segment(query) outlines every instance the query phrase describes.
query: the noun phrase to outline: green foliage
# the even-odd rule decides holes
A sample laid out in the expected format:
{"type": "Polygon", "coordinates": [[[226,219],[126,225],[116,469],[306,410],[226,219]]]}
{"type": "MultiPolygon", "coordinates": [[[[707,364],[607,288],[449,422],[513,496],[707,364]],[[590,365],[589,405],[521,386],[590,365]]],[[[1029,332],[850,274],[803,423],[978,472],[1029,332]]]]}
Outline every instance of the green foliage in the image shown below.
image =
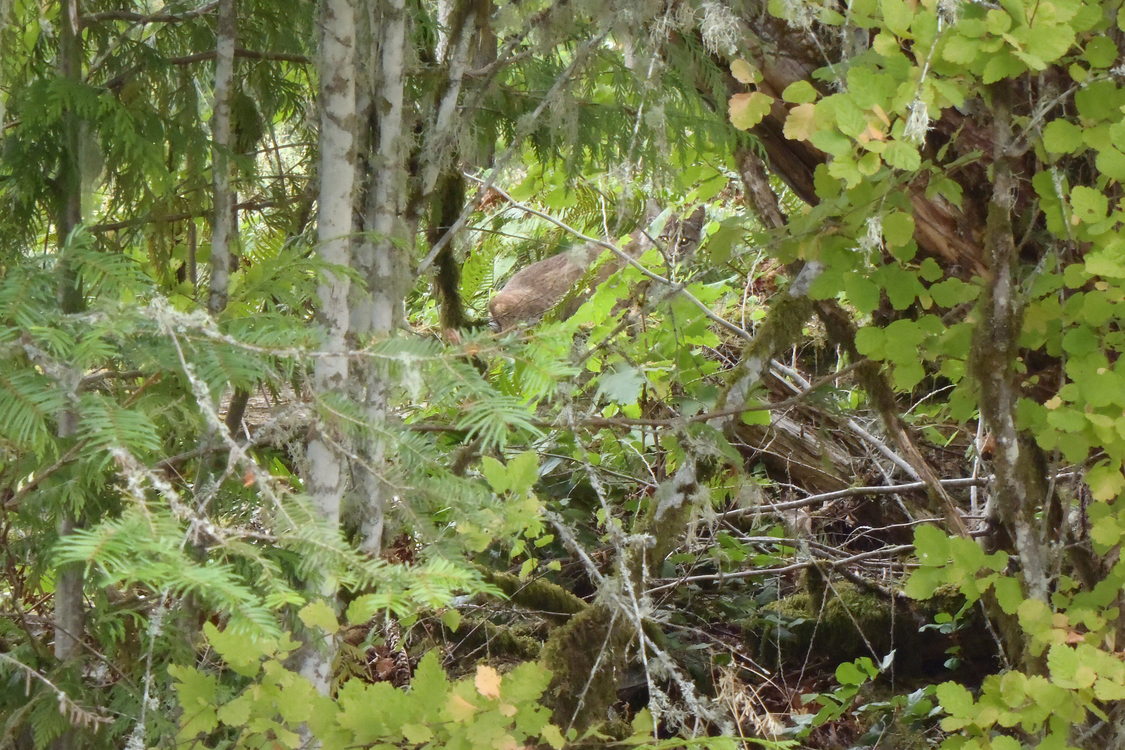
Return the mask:
{"type": "MultiPolygon", "coordinates": [[[[443,344],[428,279],[419,279],[405,306],[409,332],[348,338],[345,386],[318,393],[319,283],[331,273],[371,287],[357,270],[316,260],[317,156],[314,3],[240,1],[231,147],[239,234],[225,309],[210,317],[214,12],[171,1],[151,16],[95,0],[83,4],[76,70],[65,72],[61,6],[12,0],[0,24],[0,544],[1,622],[3,736],[45,746],[98,706],[82,747],[299,745],[304,724],[327,746],[510,747],[610,742],[598,733],[564,738],[547,709],[579,709],[575,686],[590,684],[591,726],[604,721],[639,636],[707,636],[680,653],[643,653],[651,705],[612,741],[634,747],[735,747],[734,738],[665,737],[674,728],[704,732],[721,725],[691,693],[712,686],[711,664],[690,681],[675,671],[684,652],[733,659],[701,601],[816,601],[751,576],[821,555],[873,587],[863,606],[881,608],[889,587],[916,597],[984,608],[1013,661],[1003,672],[863,704],[880,670],[868,657],[841,664],[802,732],[892,712],[922,722],[937,699],[945,748],[1070,747],[1080,732],[1121,725],[1120,593],[1125,583],[1125,336],[1119,328],[1125,296],[1125,138],[1120,5],[1099,0],[981,3],[771,0],[767,18],[724,3],[497,3],[458,73],[443,48],[456,22],[431,2],[408,3],[405,101],[411,168],[479,172],[537,214],[484,190],[454,243],[470,318],[486,318],[488,298],[513,272],[576,242],[564,225],[624,248],[654,241],[628,265],[604,255],[539,325],[500,336],[472,329],[443,344]],[[1019,395],[1007,444],[1049,489],[1013,498],[999,471],[988,489],[1000,521],[1024,523],[987,543],[918,525],[909,578],[840,561],[888,540],[934,508],[892,524],[887,507],[865,498],[809,515],[810,538],[780,540],[775,503],[911,468],[960,475],[963,452],[987,476],[990,462],[969,440],[990,404],[980,380],[993,370],[1019,395]],[[398,622],[410,647],[431,637],[411,624],[439,607],[444,627],[459,634],[479,615],[484,633],[522,626],[546,642],[554,677],[534,663],[451,682],[429,649],[408,691],[337,676],[338,694],[322,697],[288,662],[300,658],[290,628],[327,635],[374,620],[398,622]],[[386,558],[370,554],[306,504],[307,438],[323,425],[326,439],[386,489],[386,558]],[[65,566],[80,568],[88,617],[82,655],[68,666],[51,657],[51,611],[65,566]],[[998,223],[984,218],[1008,197],[998,178],[1012,168],[1011,267],[996,268],[998,223]],[[1011,299],[1014,350],[982,350],[993,304],[1011,299]],[[701,246],[679,246],[661,233],[704,207],[701,246]],[[460,595],[496,596],[502,587],[525,612],[494,601],[462,616],[460,595]],[[774,158],[766,191],[743,181],[753,155],[774,158]],[[176,730],[150,710],[173,688],[181,711],[176,730]],[[458,90],[449,133],[433,133],[442,94],[458,90]],[[1044,549],[1046,581],[1032,581],[1028,538],[1044,549]],[[771,532],[755,542],[740,525],[752,511],[771,532]],[[834,466],[843,444],[862,466],[834,466]],[[68,227],[75,198],[84,223],[68,227]],[[688,727],[685,710],[713,724],[688,727]],[[777,373],[807,373],[808,387],[777,373]],[[774,196],[784,216],[765,215],[774,196]]],[[[370,157],[357,190],[356,216],[368,213],[387,166],[370,157]]],[[[406,188],[395,221],[413,223],[430,197],[419,180],[406,188]]],[[[409,226],[399,247],[409,266],[430,252],[409,226]]],[[[830,604],[782,624],[812,628],[838,615],[830,604]]],[[[384,133],[364,130],[356,142],[365,158],[378,153],[384,133]]]]}
{"type": "MultiPolygon", "coordinates": [[[[559,749],[567,743],[559,729],[550,723],[550,713],[538,702],[548,684],[549,674],[537,664],[526,663],[503,675],[490,666],[478,666],[474,677],[450,683],[434,651],[428,653],[420,660],[407,692],[384,682],[368,684],[353,679],[344,684],[334,699],[320,695],[305,678],[285,667],[285,660],[299,644],[287,638],[265,639],[225,632],[207,624],[203,627],[209,643],[228,668],[241,677],[242,688],[223,688],[214,670],[175,665],[170,666],[181,714],[178,742],[189,748],[210,747],[216,738],[225,737],[237,748],[259,747],[269,739],[290,747],[299,746],[301,726],[305,723],[325,748],[416,746],[452,748],[517,748],[536,740],[559,749]]],[[[310,606],[302,610],[302,618],[335,635],[335,624],[310,606]]]]}

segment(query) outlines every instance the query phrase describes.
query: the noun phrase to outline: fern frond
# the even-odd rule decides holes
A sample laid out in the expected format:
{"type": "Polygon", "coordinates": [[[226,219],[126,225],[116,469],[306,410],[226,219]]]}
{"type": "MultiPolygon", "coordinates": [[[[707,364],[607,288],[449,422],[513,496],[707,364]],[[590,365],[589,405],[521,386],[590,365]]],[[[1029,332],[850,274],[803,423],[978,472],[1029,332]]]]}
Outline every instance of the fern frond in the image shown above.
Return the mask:
{"type": "Polygon", "coordinates": [[[29,366],[17,369],[10,363],[0,364],[0,435],[17,448],[37,453],[44,453],[53,440],[52,421],[66,405],[65,395],[50,378],[40,374],[29,366]]]}

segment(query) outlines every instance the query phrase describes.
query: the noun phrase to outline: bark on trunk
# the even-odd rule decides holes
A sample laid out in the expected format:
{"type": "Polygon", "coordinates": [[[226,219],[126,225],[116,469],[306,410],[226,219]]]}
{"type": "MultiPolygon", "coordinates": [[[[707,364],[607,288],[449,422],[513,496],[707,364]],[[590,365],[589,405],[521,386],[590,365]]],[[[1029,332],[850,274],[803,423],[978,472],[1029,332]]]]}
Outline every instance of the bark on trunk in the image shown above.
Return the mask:
{"type": "MultiPolygon", "coordinates": [[[[76,112],[64,113],[64,155],[60,182],[62,193],[57,227],[59,252],[62,256],[59,295],[61,309],[68,314],[80,312],[83,306],[83,295],[75,270],[65,255],[67,241],[82,221],[81,123],[76,112]]],[[[55,656],[61,660],[71,659],[79,654],[84,624],[84,615],[82,603],[83,574],[81,565],[68,565],[58,571],[55,595],[55,656]]],[[[82,48],[79,25],[79,0],[68,0],[63,7],[60,40],[60,75],[76,83],[81,81],[82,48]]],[[[63,439],[72,438],[77,427],[78,412],[72,403],[59,414],[57,433],[63,439]]],[[[71,509],[60,510],[59,537],[64,537],[77,527],[78,521],[71,509]]],[[[74,373],[73,381],[76,386],[81,373],[74,373]]]]}
{"type": "Polygon", "coordinates": [[[979,309],[981,318],[975,327],[972,352],[974,374],[980,384],[980,414],[995,443],[992,463],[995,476],[991,489],[991,502],[1000,525],[1012,538],[1020,560],[1021,575],[1028,597],[1048,602],[1051,565],[1036,516],[1037,509],[1047,502],[1047,482],[1037,448],[1020,434],[1016,425],[1016,408],[1020,394],[1015,366],[1018,360],[1023,308],[1017,276],[1018,255],[1012,222],[1018,190],[1010,152],[1013,141],[1010,105],[1006,83],[996,86],[993,102],[994,128],[993,155],[993,193],[989,208],[985,235],[989,276],[979,309]]]}
{"type": "MultiPolygon", "coordinates": [[[[67,314],[80,313],[84,305],[84,298],[76,270],[67,256],[68,241],[82,222],[82,124],[76,111],[68,111],[63,114],[63,152],[59,183],[61,191],[57,227],[58,250],[61,259],[58,293],[61,310],[67,314]]],[[[54,596],[54,656],[61,661],[77,659],[81,654],[85,620],[83,603],[84,571],[82,564],[73,563],[57,569],[54,596]]],[[[82,50],[79,0],[65,0],[60,19],[60,76],[79,86],[82,79],[82,50]]],[[[66,368],[61,376],[69,404],[58,414],[57,435],[65,442],[73,439],[78,426],[77,389],[82,372],[66,368]]],[[[80,518],[71,507],[64,507],[59,510],[57,529],[61,541],[80,525],[80,518]]],[[[79,739],[76,730],[72,729],[60,735],[52,744],[53,750],[68,750],[78,747],[79,739]]]]}
{"type": "Polygon", "coordinates": [[[231,187],[230,162],[231,130],[231,104],[236,38],[236,11],[235,0],[220,0],[218,13],[212,130],[213,212],[211,255],[211,278],[208,311],[215,316],[227,306],[232,249],[236,236],[234,220],[234,196],[231,187]]]}
{"type": "MultiPolygon", "coordinates": [[[[326,0],[322,5],[318,70],[320,78],[320,147],[317,239],[320,258],[328,264],[348,267],[351,260],[352,215],[355,180],[355,52],[356,36],[355,9],[351,0],[326,0]]],[[[317,358],[314,370],[314,387],[318,397],[323,398],[345,393],[348,379],[347,336],[349,321],[349,277],[327,271],[318,286],[318,321],[322,330],[322,356],[317,358]]],[[[312,426],[307,452],[306,489],[313,507],[327,527],[339,525],[341,500],[345,491],[348,465],[343,433],[329,420],[320,416],[312,426]]],[[[323,694],[328,694],[335,643],[331,638],[320,639],[307,633],[299,670],[323,694]]],[[[323,580],[312,586],[320,594],[331,599],[337,593],[329,581],[323,580]]]]}
{"type": "MultiPolygon", "coordinates": [[[[406,218],[406,197],[409,192],[409,164],[412,127],[406,116],[407,17],[404,0],[385,0],[376,4],[367,20],[375,42],[364,70],[359,95],[367,104],[365,121],[368,132],[370,157],[362,208],[362,235],[353,246],[354,266],[367,288],[352,288],[349,336],[359,344],[391,335],[403,321],[403,303],[409,282],[406,251],[413,246],[415,226],[406,218]]],[[[370,555],[381,553],[385,510],[391,495],[378,470],[384,460],[384,448],[374,429],[356,448],[357,459],[352,466],[353,490],[346,505],[350,524],[354,527],[360,549],[370,555]]],[[[385,370],[374,359],[358,363],[352,389],[365,414],[365,423],[374,427],[386,420],[387,386],[385,370]]]]}

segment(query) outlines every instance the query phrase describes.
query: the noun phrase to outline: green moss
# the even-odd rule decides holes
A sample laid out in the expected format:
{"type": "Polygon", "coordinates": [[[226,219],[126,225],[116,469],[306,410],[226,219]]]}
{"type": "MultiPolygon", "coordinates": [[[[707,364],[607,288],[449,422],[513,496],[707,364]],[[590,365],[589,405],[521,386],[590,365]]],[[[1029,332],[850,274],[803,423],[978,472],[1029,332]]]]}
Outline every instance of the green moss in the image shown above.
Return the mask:
{"type": "Polygon", "coordinates": [[[581,730],[606,719],[609,707],[616,701],[619,682],[625,668],[628,647],[633,635],[628,625],[612,615],[607,607],[595,603],[572,617],[568,623],[554,630],[543,648],[542,659],[553,675],[548,693],[553,702],[555,723],[565,728],[572,726],[581,730]]]}
{"type": "Polygon", "coordinates": [[[588,606],[583,600],[559,585],[544,579],[524,580],[514,575],[489,570],[482,568],[485,579],[496,586],[517,606],[537,612],[547,619],[565,623],[570,616],[583,610],[588,606]]]}
{"type": "Polygon", "coordinates": [[[742,624],[759,640],[769,642],[778,640],[782,641],[782,651],[801,659],[810,653],[841,662],[864,656],[881,657],[895,647],[901,652],[911,641],[918,639],[918,623],[910,610],[901,606],[895,611],[886,599],[864,591],[849,583],[836,583],[825,590],[822,607],[817,604],[818,598],[808,592],[803,592],[783,598],[763,608],[764,615],[742,624]]]}

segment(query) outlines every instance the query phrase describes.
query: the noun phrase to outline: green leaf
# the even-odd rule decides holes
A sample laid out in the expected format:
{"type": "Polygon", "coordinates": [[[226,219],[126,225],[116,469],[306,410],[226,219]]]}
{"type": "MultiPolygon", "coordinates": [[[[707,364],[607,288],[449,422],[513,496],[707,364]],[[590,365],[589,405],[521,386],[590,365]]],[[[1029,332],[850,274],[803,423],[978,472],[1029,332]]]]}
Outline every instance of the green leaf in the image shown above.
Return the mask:
{"type": "Polygon", "coordinates": [[[867,326],[858,330],[856,334],[855,340],[857,351],[861,354],[872,359],[880,360],[885,358],[884,346],[885,344],[885,336],[882,328],[871,326],[867,326]]]}
{"type": "Polygon", "coordinates": [[[1071,192],[1071,203],[1074,214],[1081,221],[1088,223],[1099,221],[1105,218],[1108,210],[1108,198],[1102,191],[1083,186],[1076,186],[1071,192]]]}
{"type": "Polygon", "coordinates": [[[1119,466],[1111,464],[1107,461],[1101,461],[1087,471],[1085,480],[1091,492],[1093,498],[1100,501],[1110,501],[1117,497],[1125,488],[1125,479],[1119,466]]]}
{"type": "Polygon", "coordinates": [[[991,750],[1022,750],[1023,747],[1019,741],[1009,736],[1001,735],[997,735],[992,737],[990,741],[991,745],[991,750]]]}
{"type": "Polygon", "coordinates": [[[904,171],[916,171],[921,165],[921,157],[916,147],[903,141],[890,141],[882,153],[883,160],[892,167],[904,171]]]}
{"type": "Polygon", "coordinates": [[[1125,279],[1125,241],[1116,241],[1108,244],[1103,249],[1090,252],[1085,256],[1084,264],[1072,264],[1067,267],[1064,277],[1069,287],[1076,288],[1084,285],[1088,278],[1085,274],[1101,276],[1107,278],[1125,279]]]}
{"type": "Polygon", "coordinates": [[[930,286],[928,291],[935,302],[942,307],[951,308],[959,304],[970,301],[978,296],[980,288],[976,285],[968,284],[956,278],[951,277],[930,286]]]}
{"type": "Polygon", "coordinates": [[[175,680],[174,685],[182,712],[179,736],[182,738],[193,737],[211,732],[218,726],[217,706],[218,680],[215,675],[204,673],[191,667],[176,665],[169,665],[168,672],[175,680]]]}
{"type": "Polygon", "coordinates": [[[565,739],[558,727],[553,724],[547,724],[540,732],[540,737],[546,742],[555,750],[562,750],[566,743],[565,739]]]}
{"type": "Polygon", "coordinates": [[[1003,79],[1016,77],[1026,71],[1027,66],[1016,57],[1005,52],[1001,52],[990,56],[982,73],[982,81],[986,84],[991,84],[1003,79]]]}
{"type": "Polygon", "coordinates": [[[495,493],[502,494],[508,491],[511,486],[507,467],[498,460],[490,456],[483,456],[481,462],[481,471],[489,485],[495,493]]]}
{"type": "Polygon", "coordinates": [[[1024,599],[1023,591],[1020,582],[1015,578],[1008,576],[1000,576],[993,582],[993,586],[997,601],[1003,611],[1007,614],[1015,614],[1024,599]]]}
{"type": "Polygon", "coordinates": [[[217,710],[217,715],[220,721],[230,727],[244,727],[249,720],[253,706],[250,696],[244,694],[233,700],[228,702],[217,710]]]}
{"type": "Polygon", "coordinates": [[[1062,687],[1067,688],[1087,687],[1089,685],[1079,685],[1076,680],[1079,667],[1079,660],[1077,651],[1073,648],[1064,644],[1053,644],[1050,648],[1047,655],[1047,665],[1050,672],[1052,682],[1062,687]]]}
{"type": "Polygon", "coordinates": [[[598,392],[617,404],[632,404],[636,402],[647,380],[644,375],[637,367],[621,364],[612,372],[604,375],[600,378],[598,392]]]}
{"type": "Polygon", "coordinates": [[[317,600],[308,604],[298,612],[298,617],[306,627],[319,629],[328,634],[335,634],[340,627],[334,611],[324,600],[317,600]]]}
{"type": "Polygon", "coordinates": [[[943,565],[950,559],[951,555],[950,537],[937,527],[929,524],[924,524],[915,531],[914,540],[920,564],[926,565],[943,565]]]}
{"type": "Polygon", "coordinates": [[[908,37],[910,24],[913,17],[912,7],[902,0],[880,0],[880,6],[887,29],[901,37],[908,37]]]}
{"type": "Polygon", "coordinates": [[[429,727],[419,724],[404,724],[401,728],[402,735],[408,742],[415,745],[430,742],[434,737],[434,733],[429,727]]]}
{"type": "Polygon", "coordinates": [[[1047,124],[1043,132],[1043,143],[1047,151],[1054,153],[1073,153],[1086,149],[1082,131],[1078,126],[1066,119],[1056,119],[1047,124]]]}
{"type": "Polygon", "coordinates": [[[441,615],[441,621],[446,628],[453,632],[456,632],[460,626],[462,618],[460,612],[455,609],[451,608],[444,611],[441,615]]]}
{"type": "Polygon", "coordinates": [[[975,715],[975,707],[972,694],[961,684],[953,682],[943,682],[936,687],[935,694],[943,709],[952,716],[965,718],[969,718],[975,715]]]}
{"type": "Polygon", "coordinates": [[[270,649],[268,644],[256,640],[247,635],[229,629],[222,631],[208,621],[203,627],[206,639],[232,670],[241,675],[248,677],[254,677],[260,670],[260,661],[270,649]]]}
{"type": "Polygon", "coordinates": [[[761,80],[762,74],[756,67],[745,60],[741,59],[735,59],[730,64],[730,70],[733,77],[742,84],[756,84],[761,80]]]}
{"type": "Polygon", "coordinates": [[[838,665],[835,671],[835,676],[838,682],[844,685],[861,685],[867,681],[868,676],[855,665],[851,662],[845,662],[838,665]]]}
{"type": "Polygon", "coordinates": [[[913,239],[915,228],[915,223],[912,215],[901,211],[895,211],[884,216],[882,222],[884,238],[889,246],[894,247],[903,246],[913,239]]]}
{"type": "Polygon", "coordinates": [[[942,47],[942,57],[949,62],[960,65],[969,66],[976,60],[981,51],[980,41],[957,34],[952,34],[947,37],[942,47]]]}
{"type": "MultiPolygon", "coordinates": [[[[1059,24],[1038,24],[1027,31],[1026,46],[1027,52],[1045,62],[1051,62],[1063,56],[1071,47],[1074,43],[1075,37],[1074,31],[1070,26],[1059,24]]],[[[1041,69],[1046,66],[1043,66],[1035,69],[1041,69]]]]}
{"type": "Polygon", "coordinates": [[[782,99],[787,102],[797,104],[802,104],[814,102],[818,95],[816,90],[809,81],[799,80],[786,87],[782,94],[782,99]]]}
{"type": "Polygon", "coordinates": [[[880,288],[863,273],[848,271],[843,276],[843,286],[845,294],[852,305],[862,314],[868,314],[874,311],[878,306],[880,298],[880,288]]]}
{"type": "Polygon", "coordinates": [[[894,387],[899,391],[908,392],[924,379],[926,373],[921,361],[907,361],[895,365],[892,378],[894,387]]]}
{"type": "Polygon", "coordinates": [[[903,587],[904,593],[912,599],[921,600],[929,599],[942,586],[947,582],[943,569],[929,567],[931,568],[919,568],[911,573],[903,587]]]}
{"type": "Polygon", "coordinates": [[[439,706],[444,700],[450,688],[450,684],[440,664],[440,659],[436,649],[431,649],[421,658],[411,683],[411,691],[418,701],[431,706],[439,706]]]}
{"type": "Polygon", "coordinates": [[[530,491],[539,478],[539,462],[538,455],[532,451],[527,451],[518,455],[507,463],[507,474],[510,488],[514,493],[521,494],[530,491]]]}
{"type": "Polygon", "coordinates": [[[1098,151],[1095,158],[1095,163],[1099,171],[1111,178],[1120,182],[1125,182],[1125,154],[1117,148],[1111,146],[1098,151]]]}
{"type": "Polygon", "coordinates": [[[926,257],[923,261],[918,270],[920,278],[928,282],[933,282],[944,277],[944,272],[940,265],[931,257],[926,257]]]}

